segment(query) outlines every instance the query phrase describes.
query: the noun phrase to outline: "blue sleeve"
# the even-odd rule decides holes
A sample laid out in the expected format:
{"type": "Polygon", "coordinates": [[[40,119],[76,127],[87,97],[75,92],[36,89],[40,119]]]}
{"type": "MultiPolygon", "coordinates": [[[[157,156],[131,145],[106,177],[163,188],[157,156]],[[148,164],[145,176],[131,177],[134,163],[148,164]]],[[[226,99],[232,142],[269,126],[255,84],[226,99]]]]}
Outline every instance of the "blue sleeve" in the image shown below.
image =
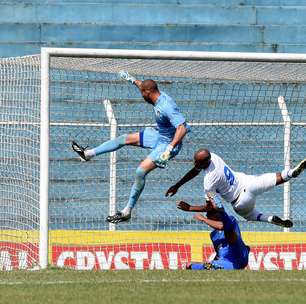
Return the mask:
{"type": "Polygon", "coordinates": [[[224,232],[228,232],[235,231],[235,230],[237,223],[234,217],[230,216],[224,211],[222,212],[220,212],[220,214],[221,220],[223,224],[223,228],[224,232]]]}
{"type": "Polygon", "coordinates": [[[176,102],[169,102],[168,100],[164,108],[165,114],[168,118],[171,124],[176,128],[180,125],[185,123],[185,119],[183,115],[180,112],[178,106],[174,103],[176,102]]]}

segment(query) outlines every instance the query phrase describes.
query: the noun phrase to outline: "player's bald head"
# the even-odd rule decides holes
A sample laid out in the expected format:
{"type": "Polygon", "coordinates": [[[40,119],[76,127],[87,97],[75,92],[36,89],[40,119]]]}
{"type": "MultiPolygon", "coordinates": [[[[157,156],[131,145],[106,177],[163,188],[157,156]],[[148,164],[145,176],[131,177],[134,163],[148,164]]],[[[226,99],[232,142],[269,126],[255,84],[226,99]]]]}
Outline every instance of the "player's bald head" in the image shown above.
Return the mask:
{"type": "Polygon", "coordinates": [[[200,149],[196,152],[195,152],[194,156],[194,160],[201,161],[209,161],[211,159],[211,155],[209,150],[207,149],[200,149]]]}
{"type": "Polygon", "coordinates": [[[142,95],[143,99],[150,104],[154,105],[155,102],[158,98],[160,94],[157,84],[154,80],[148,79],[147,79],[141,82],[140,90],[142,95]]]}
{"type": "Polygon", "coordinates": [[[145,79],[147,80],[142,81],[141,87],[143,90],[147,90],[152,92],[157,91],[158,91],[158,87],[156,82],[155,81],[150,79],[145,79]]]}
{"type": "Polygon", "coordinates": [[[209,166],[211,159],[211,155],[209,150],[207,149],[199,149],[194,155],[194,164],[196,168],[201,169],[205,169],[209,166]]]}

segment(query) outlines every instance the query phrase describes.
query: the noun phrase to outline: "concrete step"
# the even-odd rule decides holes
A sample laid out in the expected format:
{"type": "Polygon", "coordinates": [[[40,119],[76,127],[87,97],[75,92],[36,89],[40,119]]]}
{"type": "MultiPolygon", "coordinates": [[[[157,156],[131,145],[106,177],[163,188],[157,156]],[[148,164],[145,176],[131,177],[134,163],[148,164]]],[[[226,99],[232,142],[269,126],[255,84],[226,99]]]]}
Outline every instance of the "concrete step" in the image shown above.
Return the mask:
{"type": "Polygon", "coordinates": [[[74,47],[97,48],[113,48],[187,50],[202,51],[240,51],[273,52],[305,52],[306,46],[305,26],[287,26],[285,31],[283,26],[268,26],[264,27],[256,26],[164,26],[101,26],[95,25],[73,24],[64,25],[58,24],[44,24],[40,25],[32,24],[0,24],[0,56],[4,57],[17,56],[36,53],[40,53],[40,46],[74,47]]]}
{"type": "Polygon", "coordinates": [[[266,43],[287,44],[306,44],[306,37],[305,33],[306,31],[306,27],[304,26],[286,26],[285,28],[282,26],[270,26],[265,28],[264,33],[264,42],[266,43]]]}
{"type": "Polygon", "coordinates": [[[36,54],[40,53],[41,44],[39,42],[35,43],[23,43],[25,42],[19,43],[4,43],[0,42],[0,58],[14,57],[21,56],[36,54]]]}
{"type": "Polygon", "coordinates": [[[144,25],[189,24],[234,25],[306,25],[306,0],[305,6],[277,7],[257,7],[236,5],[236,6],[227,7],[219,5],[206,5],[201,4],[185,5],[186,4],[175,5],[171,4],[121,3],[114,5],[114,3],[63,3],[29,4],[20,3],[10,4],[0,4],[0,23],[81,23],[98,24],[117,25],[121,24],[132,25],[139,24],[144,25]]]}
{"type": "Polygon", "coordinates": [[[11,23],[13,24],[5,23],[0,23],[0,42],[39,42],[41,38],[40,29],[41,28],[39,24],[27,24],[11,23]]]}
{"type": "MultiPolygon", "coordinates": [[[[241,5],[260,6],[281,6],[285,7],[292,6],[306,6],[306,0],[243,0],[239,2],[241,2],[241,5]]],[[[216,0],[208,0],[210,3],[215,2],[216,6],[218,3],[218,1],[216,0]]]]}
{"type": "Polygon", "coordinates": [[[268,7],[256,8],[257,15],[257,19],[256,23],[259,25],[265,25],[269,26],[274,25],[282,25],[284,28],[288,25],[294,25],[301,26],[306,25],[306,6],[300,7],[294,6],[296,7],[268,7]]]}
{"type": "Polygon", "coordinates": [[[306,45],[280,44],[244,43],[208,43],[202,42],[194,43],[158,42],[153,43],[151,42],[141,42],[143,43],[122,41],[115,42],[111,41],[103,41],[98,43],[84,43],[80,42],[72,43],[33,43],[0,43],[0,57],[12,57],[36,54],[40,54],[40,48],[48,46],[51,47],[62,47],[69,48],[73,47],[80,48],[102,48],[125,49],[162,50],[195,51],[220,51],[231,52],[235,51],[246,52],[288,52],[303,53],[306,49],[306,45]]]}
{"type": "Polygon", "coordinates": [[[125,24],[129,25],[138,24],[146,25],[163,24],[226,24],[233,25],[240,24],[247,25],[256,23],[256,10],[251,7],[227,7],[200,5],[176,5],[162,4],[158,5],[154,4],[130,4],[126,3],[113,5],[115,3],[101,3],[97,4],[91,3],[86,4],[82,3],[56,4],[52,3],[46,4],[31,4],[27,5],[21,3],[19,4],[0,4],[0,23],[69,23],[111,24],[125,24]]]}
{"type": "MultiPolygon", "coordinates": [[[[263,42],[263,36],[264,28],[255,26],[219,26],[201,25],[157,26],[112,26],[103,26],[88,24],[41,24],[41,42],[55,43],[70,42],[68,43],[87,42],[114,41],[145,42],[157,42],[161,41],[168,42],[189,42],[193,43],[198,42],[212,42],[235,43],[258,43],[263,42]]],[[[13,36],[10,41],[15,41],[13,36]]]]}
{"type": "Polygon", "coordinates": [[[106,41],[153,42],[163,41],[168,42],[226,42],[235,43],[240,42],[244,43],[255,42],[262,42],[264,28],[256,26],[219,26],[203,25],[155,26],[148,26],[144,27],[139,25],[131,26],[106,26],[90,24],[43,24],[39,25],[35,24],[0,24],[0,42],[26,42],[59,43],[65,42],[69,43],[86,42],[88,43],[106,41]]]}
{"type": "MultiPolygon", "coordinates": [[[[158,4],[185,5],[204,5],[226,6],[224,7],[233,6],[285,6],[283,7],[292,6],[306,6],[306,0],[242,0],[51,0],[22,0],[23,4],[29,5],[30,4],[62,4],[67,5],[76,3],[93,4],[100,4],[102,3],[115,4],[115,5],[124,3],[125,4],[158,4]]],[[[0,0],[0,4],[20,4],[22,2],[20,0],[0,0]]]]}

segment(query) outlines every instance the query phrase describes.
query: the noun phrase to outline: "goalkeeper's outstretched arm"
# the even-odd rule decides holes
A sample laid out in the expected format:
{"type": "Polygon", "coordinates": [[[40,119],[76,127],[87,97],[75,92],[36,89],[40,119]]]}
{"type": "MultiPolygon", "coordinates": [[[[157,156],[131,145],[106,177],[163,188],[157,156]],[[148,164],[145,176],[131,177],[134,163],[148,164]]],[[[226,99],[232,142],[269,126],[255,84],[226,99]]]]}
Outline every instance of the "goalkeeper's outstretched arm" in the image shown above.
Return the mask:
{"type": "Polygon", "coordinates": [[[141,86],[142,82],[143,81],[139,80],[136,79],[133,84],[140,90],[141,90],[141,86]]]}
{"type": "Polygon", "coordinates": [[[139,91],[141,88],[142,81],[141,80],[137,80],[134,76],[130,75],[129,72],[125,71],[120,71],[119,74],[120,78],[127,81],[131,82],[133,84],[138,87],[139,91]]]}

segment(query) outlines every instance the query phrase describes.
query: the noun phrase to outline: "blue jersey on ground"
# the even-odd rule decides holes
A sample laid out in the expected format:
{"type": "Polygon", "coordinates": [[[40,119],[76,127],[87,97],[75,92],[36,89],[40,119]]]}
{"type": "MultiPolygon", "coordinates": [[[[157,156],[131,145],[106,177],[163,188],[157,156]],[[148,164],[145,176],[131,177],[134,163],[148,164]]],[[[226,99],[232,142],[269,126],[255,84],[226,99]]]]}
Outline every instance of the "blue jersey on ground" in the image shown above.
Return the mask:
{"type": "Polygon", "coordinates": [[[236,220],[233,216],[229,216],[229,218],[232,222],[235,231],[237,236],[237,241],[233,244],[229,244],[225,236],[224,231],[217,230],[213,230],[210,235],[212,242],[216,252],[216,257],[212,264],[219,266],[225,269],[242,269],[246,267],[248,263],[249,247],[245,245],[242,239],[240,229],[236,220]]]}
{"type": "Polygon", "coordinates": [[[160,140],[164,141],[171,142],[178,126],[185,123],[185,118],[180,112],[178,107],[174,100],[164,92],[159,92],[161,93],[157,101],[154,106],[154,110],[156,119],[157,126],[160,137],[160,140]]]}

